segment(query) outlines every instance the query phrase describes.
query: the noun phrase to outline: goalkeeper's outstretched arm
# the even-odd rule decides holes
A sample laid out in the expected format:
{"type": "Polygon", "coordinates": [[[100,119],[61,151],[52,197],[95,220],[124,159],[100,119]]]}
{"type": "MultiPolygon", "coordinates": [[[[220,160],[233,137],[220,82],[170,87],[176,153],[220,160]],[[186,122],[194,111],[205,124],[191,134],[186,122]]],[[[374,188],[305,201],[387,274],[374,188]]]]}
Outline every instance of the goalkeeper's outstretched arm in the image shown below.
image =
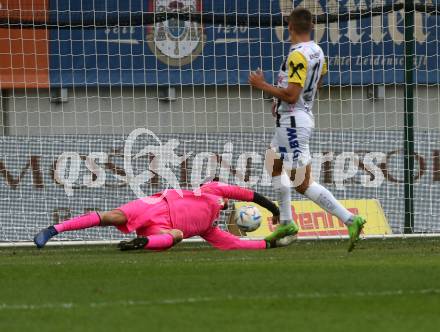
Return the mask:
{"type": "Polygon", "coordinates": [[[262,240],[245,240],[231,234],[231,233],[224,231],[217,227],[213,227],[203,234],[201,236],[214,247],[221,250],[253,250],[266,249],[266,241],[262,240]]]}
{"type": "Polygon", "coordinates": [[[214,227],[200,236],[204,239],[217,249],[224,250],[255,250],[270,249],[289,245],[293,242],[293,238],[289,238],[283,239],[277,241],[259,240],[251,240],[243,238],[238,237],[228,232],[224,231],[217,227],[214,227]]]}
{"type": "Polygon", "coordinates": [[[268,199],[264,196],[256,192],[249,189],[234,185],[231,185],[220,182],[211,182],[206,184],[201,187],[202,192],[216,195],[221,196],[224,198],[232,199],[250,202],[253,202],[270,211],[276,219],[280,214],[279,209],[272,201],[268,199]]]}

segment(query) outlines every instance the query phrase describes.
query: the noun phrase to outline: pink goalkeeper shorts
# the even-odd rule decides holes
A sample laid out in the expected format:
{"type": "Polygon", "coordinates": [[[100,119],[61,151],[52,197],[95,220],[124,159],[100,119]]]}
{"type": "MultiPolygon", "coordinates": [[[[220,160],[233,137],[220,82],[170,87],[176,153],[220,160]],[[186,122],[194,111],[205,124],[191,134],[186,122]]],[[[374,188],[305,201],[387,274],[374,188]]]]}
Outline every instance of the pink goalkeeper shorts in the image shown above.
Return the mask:
{"type": "Polygon", "coordinates": [[[141,199],[137,199],[121,206],[117,208],[123,212],[127,218],[127,224],[116,227],[123,233],[129,233],[135,231],[140,236],[147,236],[157,234],[162,230],[168,230],[172,229],[168,204],[165,199],[155,204],[147,204],[141,199]]]}

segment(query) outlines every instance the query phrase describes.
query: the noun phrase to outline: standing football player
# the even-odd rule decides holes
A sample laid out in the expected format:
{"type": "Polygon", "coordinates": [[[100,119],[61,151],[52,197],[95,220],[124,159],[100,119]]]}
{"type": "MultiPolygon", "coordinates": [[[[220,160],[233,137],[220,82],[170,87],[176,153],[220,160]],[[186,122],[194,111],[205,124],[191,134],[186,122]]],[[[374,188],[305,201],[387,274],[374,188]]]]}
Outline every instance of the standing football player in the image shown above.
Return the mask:
{"type": "Polygon", "coordinates": [[[118,245],[121,250],[141,249],[158,250],[165,250],[172,247],[183,239],[199,235],[216,248],[223,250],[244,249],[267,249],[289,245],[294,241],[294,236],[287,236],[282,239],[252,240],[242,239],[220,229],[215,223],[221,210],[227,209],[228,199],[254,202],[269,210],[275,217],[279,216],[279,209],[274,203],[258,193],[248,189],[219,182],[210,182],[200,186],[200,192],[188,190],[182,190],[182,198],[177,190],[170,190],[150,196],[148,201],[142,198],[134,200],[114,210],[105,212],[94,212],[73,218],[56,225],[43,229],[35,236],[34,241],[38,248],[43,248],[50,239],[60,233],[100,226],[113,226],[124,233],[136,232],[139,237],[131,241],[123,241],[118,245]]]}
{"type": "Polygon", "coordinates": [[[366,221],[362,216],[354,215],[341,205],[327,189],[313,180],[311,174],[311,157],[309,149],[309,142],[315,124],[312,109],[316,93],[321,84],[323,76],[327,73],[327,67],[323,51],[312,39],[313,24],[311,12],[304,8],[295,8],[289,16],[288,23],[291,45],[288,56],[282,64],[278,77],[277,86],[273,86],[265,81],[263,74],[260,70],[250,73],[249,82],[253,87],[261,90],[275,97],[273,113],[276,118],[276,126],[268,156],[266,165],[272,173],[272,186],[277,195],[280,209],[280,225],[270,237],[274,238],[298,232],[298,228],[292,220],[290,181],[283,171],[283,167],[290,173],[290,177],[297,192],[304,195],[324,209],[342,220],[348,228],[350,240],[349,251],[353,250],[366,221]]]}

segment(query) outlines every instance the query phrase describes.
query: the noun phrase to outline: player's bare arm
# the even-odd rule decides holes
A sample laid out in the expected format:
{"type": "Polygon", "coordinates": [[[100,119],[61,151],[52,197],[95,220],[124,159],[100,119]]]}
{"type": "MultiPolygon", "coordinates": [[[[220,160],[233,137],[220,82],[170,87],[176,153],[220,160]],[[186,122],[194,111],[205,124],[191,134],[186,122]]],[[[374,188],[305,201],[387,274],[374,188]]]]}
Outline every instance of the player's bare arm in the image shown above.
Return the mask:
{"type": "Polygon", "coordinates": [[[272,85],[266,82],[262,72],[259,68],[257,71],[250,73],[248,81],[251,86],[275,97],[290,104],[295,104],[299,97],[303,88],[299,84],[293,83],[289,83],[286,88],[278,87],[272,85]]]}

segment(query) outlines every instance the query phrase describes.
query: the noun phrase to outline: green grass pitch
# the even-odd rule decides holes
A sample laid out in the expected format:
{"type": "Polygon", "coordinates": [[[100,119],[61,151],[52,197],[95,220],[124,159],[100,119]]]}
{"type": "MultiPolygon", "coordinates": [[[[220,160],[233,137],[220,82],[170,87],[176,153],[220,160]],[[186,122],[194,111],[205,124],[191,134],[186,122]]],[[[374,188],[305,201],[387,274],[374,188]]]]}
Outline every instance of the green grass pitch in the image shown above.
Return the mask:
{"type": "Polygon", "coordinates": [[[346,254],[346,243],[340,241],[298,242],[288,248],[264,251],[221,252],[201,245],[182,244],[169,251],[160,253],[136,252],[118,252],[113,246],[65,247],[50,247],[40,251],[33,248],[14,248],[0,249],[0,331],[240,331],[440,331],[440,239],[400,240],[362,241],[354,253],[346,254]]]}

